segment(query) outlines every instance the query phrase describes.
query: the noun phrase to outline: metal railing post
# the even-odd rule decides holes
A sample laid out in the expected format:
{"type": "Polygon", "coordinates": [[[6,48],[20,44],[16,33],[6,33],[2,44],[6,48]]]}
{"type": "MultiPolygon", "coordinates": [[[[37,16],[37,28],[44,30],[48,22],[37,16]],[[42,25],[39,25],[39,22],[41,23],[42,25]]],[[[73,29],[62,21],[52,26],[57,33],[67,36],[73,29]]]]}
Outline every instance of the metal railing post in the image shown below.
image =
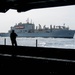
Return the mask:
{"type": "Polygon", "coordinates": [[[38,44],[37,42],[37,38],[36,40],[36,48],[38,44]]]}
{"type": "Polygon", "coordinates": [[[6,45],[6,37],[4,40],[4,45],[6,45]]]}

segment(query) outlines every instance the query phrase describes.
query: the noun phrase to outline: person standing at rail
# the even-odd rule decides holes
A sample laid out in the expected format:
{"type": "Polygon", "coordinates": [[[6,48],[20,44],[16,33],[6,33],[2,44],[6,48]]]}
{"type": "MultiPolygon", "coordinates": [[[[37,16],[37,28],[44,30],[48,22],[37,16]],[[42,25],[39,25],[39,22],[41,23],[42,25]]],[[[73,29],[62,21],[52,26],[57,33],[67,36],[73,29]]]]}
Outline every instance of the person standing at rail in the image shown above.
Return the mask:
{"type": "Polygon", "coordinates": [[[16,36],[17,37],[18,36],[13,29],[11,33],[10,32],[10,37],[12,45],[13,46],[17,46],[16,36]]]}

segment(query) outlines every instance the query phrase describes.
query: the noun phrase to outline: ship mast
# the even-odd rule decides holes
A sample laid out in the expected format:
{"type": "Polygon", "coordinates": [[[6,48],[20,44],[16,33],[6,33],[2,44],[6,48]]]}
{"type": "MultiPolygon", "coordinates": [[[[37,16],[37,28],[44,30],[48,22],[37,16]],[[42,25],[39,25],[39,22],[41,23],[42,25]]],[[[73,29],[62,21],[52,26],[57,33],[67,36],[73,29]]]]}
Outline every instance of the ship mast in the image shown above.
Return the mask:
{"type": "Polygon", "coordinates": [[[27,18],[26,22],[29,23],[29,18],[27,18]]]}

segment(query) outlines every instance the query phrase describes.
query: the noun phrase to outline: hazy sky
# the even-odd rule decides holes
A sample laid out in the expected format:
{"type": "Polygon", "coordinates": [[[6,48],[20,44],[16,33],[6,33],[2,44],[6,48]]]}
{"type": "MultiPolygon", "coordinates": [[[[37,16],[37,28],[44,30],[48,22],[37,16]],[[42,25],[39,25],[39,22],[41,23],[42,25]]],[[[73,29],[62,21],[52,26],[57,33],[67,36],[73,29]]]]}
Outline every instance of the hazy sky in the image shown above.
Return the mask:
{"type": "Polygon", "coordinates": [[[75,5],[70,5],[72,6],[68,6],[54,7],[46,8],[34,9],[23,12],[18,13],[17,10],[9,9],[11,10],[9,10],[5,13],[0,13],[0,32],[8,32],[8,30],[9,30],[12,25],[13,27],[16,23],[23,22],[21,23],[26,23],[27,18],[29,18],[29,22],[31,22],[32,19],[32,23],[34,23],[37,27],[39,23],[40,24],[43,26],[46,25],[46,27],[48,27],[52,24],[53,25],[61,25],[62,26],[65,22],[65,26],[69,26],[70,29],[75,29],[75,5]]]}

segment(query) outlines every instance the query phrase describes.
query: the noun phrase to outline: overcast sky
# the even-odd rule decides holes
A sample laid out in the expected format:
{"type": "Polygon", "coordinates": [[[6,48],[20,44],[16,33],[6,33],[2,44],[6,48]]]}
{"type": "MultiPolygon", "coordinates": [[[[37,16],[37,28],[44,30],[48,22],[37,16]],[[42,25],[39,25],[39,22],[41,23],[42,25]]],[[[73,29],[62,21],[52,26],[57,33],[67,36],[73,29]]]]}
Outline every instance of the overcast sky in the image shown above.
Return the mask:
{"type": "Polygon", "coordinates": [[[54,7],[46,8],[34,9],[23,12],[18,13],[17,10],[9,9],[11,10],[9,10],[5,13],[0,13],[0,32],[8,32],[8,30],[9,30],[12,25],[13,27],[16,23],[23,22],[21,23],[26,23],[26,21],[29,17],[29,21],[30,23],[32,19],[32,23],[34,23],[37,27],[39,23],[40,24],[43,26],[46,25],[46,27],[48,27],[52,24],[53,25],[57,25],[55,26],[59,25],[62,26],[65,22],[65,26],[69,26],[70,29],[75,29],[75,5],[70,5],[72,6],[68,6],[54,7]]]}

